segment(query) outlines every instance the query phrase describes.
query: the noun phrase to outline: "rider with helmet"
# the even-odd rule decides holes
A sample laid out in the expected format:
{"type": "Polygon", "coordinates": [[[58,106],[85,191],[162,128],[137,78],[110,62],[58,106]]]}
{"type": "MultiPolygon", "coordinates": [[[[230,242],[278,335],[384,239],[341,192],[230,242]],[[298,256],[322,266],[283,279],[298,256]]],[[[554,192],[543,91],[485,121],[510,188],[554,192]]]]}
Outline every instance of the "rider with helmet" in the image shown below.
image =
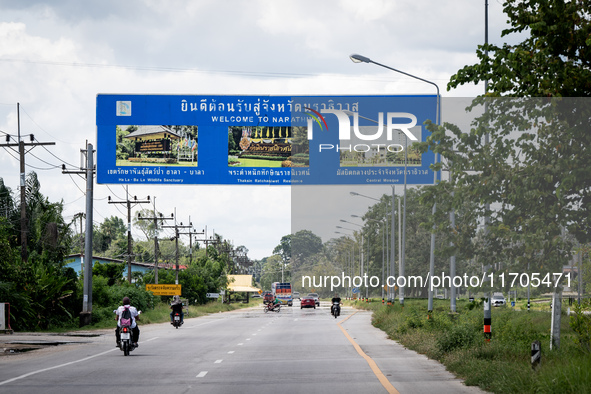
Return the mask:
{"type": "Polygon", "coordinates": [[[136,322],[140,320],[138,311],[135,307],[130,305],[130,301],[129,297],[124,297],[122,301],[123,305],[118,307],[118,309],[114,312],[116,313],[117,327],[115,331],[116,335],[116,347],[120,347],[120,341],[121,319],[123,314],[126,309],[129,310],[131,317],[131,323],[130,327],[132,332],[132,341],[135,347],[138,347],[139,336],[140,332],[139,328],[136,322]]]}
{"type": "Polygon", "coordinates": [[[184,317],[183,308],[182,301],[181,301],[179,296],[175,295],[171,304],[170,309],[173,309],[172,310],[170,314],[171,322],[172,325],[173,321],[173,317],[175,313],[179,313],[180,317],[180,323],[182,326],[184,317]]]}
{"type": "Polygon", "coordinates": [[[334,314],[335,311],[334,310],[337,305],[340,310],[341,299],[336,292],[334,296],[331,300],[331,314],[334,314]]]}

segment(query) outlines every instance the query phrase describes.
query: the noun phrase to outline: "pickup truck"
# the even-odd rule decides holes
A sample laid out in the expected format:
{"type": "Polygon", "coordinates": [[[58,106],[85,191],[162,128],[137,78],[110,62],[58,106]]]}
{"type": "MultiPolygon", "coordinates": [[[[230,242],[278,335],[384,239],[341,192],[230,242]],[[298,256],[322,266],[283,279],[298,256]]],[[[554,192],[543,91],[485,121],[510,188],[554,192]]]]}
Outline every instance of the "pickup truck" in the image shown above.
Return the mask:
{"type": "Polygon", "coordinates": [[[495,293],[494,293],[491,299],[491,305],[496,307],[497,306],[502,306],[506,304],[506,301],[502,293],[498,292],[497,292],[495,293]]]}
{"type": "Polygon", "coordinates": [[[274,297],[271,291],[264,291],[263,294],[263,304],[268,304],[268,303],[273,301],[274,299],[274,297]]]}

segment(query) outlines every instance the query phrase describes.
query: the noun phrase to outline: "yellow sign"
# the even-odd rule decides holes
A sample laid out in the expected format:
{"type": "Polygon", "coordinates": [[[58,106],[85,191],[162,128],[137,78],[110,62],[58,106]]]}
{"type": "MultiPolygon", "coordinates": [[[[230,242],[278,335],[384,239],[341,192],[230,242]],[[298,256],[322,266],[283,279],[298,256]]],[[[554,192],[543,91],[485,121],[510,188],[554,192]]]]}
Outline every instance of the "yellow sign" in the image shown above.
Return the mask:
{"type": "Polygon", "coordinates": [[[161,296],[172,295],[181,295],[181,285],[171,284],[146,284],[146,290],[151,292],[155,295],[161,296]]]}
{"type": "Polygon", "coordinates": [[[259,289],[258,292],[259,295],[262,294],[262,289],[259,289]]]}

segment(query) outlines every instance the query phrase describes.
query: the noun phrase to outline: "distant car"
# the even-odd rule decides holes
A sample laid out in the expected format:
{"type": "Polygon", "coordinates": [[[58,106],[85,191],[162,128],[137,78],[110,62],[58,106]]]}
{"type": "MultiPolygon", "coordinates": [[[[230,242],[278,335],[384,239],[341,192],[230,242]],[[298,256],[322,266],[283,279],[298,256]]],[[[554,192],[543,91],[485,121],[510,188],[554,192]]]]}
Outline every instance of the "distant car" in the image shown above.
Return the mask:
{"type": "Polygon", "coordinates": [[[298,292],[292,292],[292,299],[296,299],[301,300],[300,295],[300,293],[298,292]]]}
{"type": "Polygon", "coordinates": [[[494,293],[491,299],[491,305],[496,307],[498,306],[502,306],[506,304],[506,301],[502,293],[494,293]]]}
{"type": "Polygon", "coordinates": [[[316,307],[317,306],[320,306],[319,297],[320,296],[316,293],[310,293],[306,296],[309,297],[313,297],[315,302],[316,307]]]}
{"type": "Polygon", "coordinates": [[[315,298],[310,296],[306,296],[301,298],[301,309],[306,308],[312,308],[316,309],[316,305],[315,298]]]}
{"type": "Polygon", "coordinates": [[[259,293],[255,293],[251,295],[251,298],[262,298],[262,295],[258,294],[259,293]]]}
{"type": "Polygon", "coordinates": [[[274,297],[271,291],[264,291],[263,294],[263,303],[266,304],[273,301],[274,299],[274,297]]]}

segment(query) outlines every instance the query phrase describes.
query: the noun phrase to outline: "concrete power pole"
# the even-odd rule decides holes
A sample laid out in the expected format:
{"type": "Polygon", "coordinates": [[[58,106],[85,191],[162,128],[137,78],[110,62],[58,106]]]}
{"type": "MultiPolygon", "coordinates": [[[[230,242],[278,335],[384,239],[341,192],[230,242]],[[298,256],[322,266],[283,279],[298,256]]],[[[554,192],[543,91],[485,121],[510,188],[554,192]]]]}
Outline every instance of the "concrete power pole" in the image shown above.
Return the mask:
{"type": "Polygon", "coordinates": [[[30,142],[27,143],[21,140],[20,125],[20,104],[17,102],[17,120],[18,124],[17,128],[18,132],[18,137],[16,143],[11,141],[11,135],[6,134],[6,144],[0,144],[0,147],[18,147],[20,166],[20,211],[21,209],[20,224],[21,252],[21,258],[22,262],[26,262],[28,259],[28,246],[27,242],[28,234],[28,224],[26,212],[26,185],[25,162],[25,147],[29,146],[33,147],[43,145],[55,145],[55,142],[35,142],[34,134],[30,134],[30,142]]]}
{"type": "Polygon", "coordinates": [[[83,308],[80,317],[80,326],[84,326],[90,324],[92,319],[92,266],[93,220],[93,194],[94,174],[95,170],[94,165],[94,152],[92,144],[87,143],[86,150],[81,149],[81,153],[84,158],[85,155],[85,168],[82,168],[78,171],[72,171],[66,170],[65,165],[62,165],[62,173],[67,173],[86,174],[86,223],[85,244],[83,278],[83,308]]]}
{"type": "Polygon", "coordinates": [[[164,228],[174,228],[175,230],[175,235],[172,239],[176,240],[175,241],[175,265],[176,265],[175,269],[176,273],[175,278],[175,284],[179,284],[178,278],[179,276],[179,256],[178,243],[178,239],[180,235],[179,229],[186,228],[192,228],[192,224],[187,225],[183,225],[182,222],[180,224],[176,224],[172,226],[161,226],[164,228]]]}
{"type": "Polygon", "coordinates": [[[158,220],[162,221],[167,220],[173,219],[173,214],[169,217],[165,217],[161,214],[158,215],[156,212],[155,201],[156,197],[155,196],[153,201],[154,207],[153,213],[155,217],[148,217],[150,218],[142,217],[139,212],[137,218],[139,220],[153,220],[155,232],[154,237],[154,266],[155,284],[158,284],[158,220]]]}
{"type": "Polygon", "coordinates": [[[111,201],[110,195],[108,198],[108,203],[119,204],[127,204],[127,228],[128,236],[127,234],[128,242],[128,248],[127,252],[128,264],[128,269],[127,273],[128,279],[128,283],[131,283],[131,263],[133,255],[132,250],[131,222],[131,203],[137,204],[148,203],[150,202],[150,198],[148,195],[147,200],[137,200],[137,197],[135,195],[133,201],[130,200],[128,191],[126,186],[126,201],[111,201]]]}

